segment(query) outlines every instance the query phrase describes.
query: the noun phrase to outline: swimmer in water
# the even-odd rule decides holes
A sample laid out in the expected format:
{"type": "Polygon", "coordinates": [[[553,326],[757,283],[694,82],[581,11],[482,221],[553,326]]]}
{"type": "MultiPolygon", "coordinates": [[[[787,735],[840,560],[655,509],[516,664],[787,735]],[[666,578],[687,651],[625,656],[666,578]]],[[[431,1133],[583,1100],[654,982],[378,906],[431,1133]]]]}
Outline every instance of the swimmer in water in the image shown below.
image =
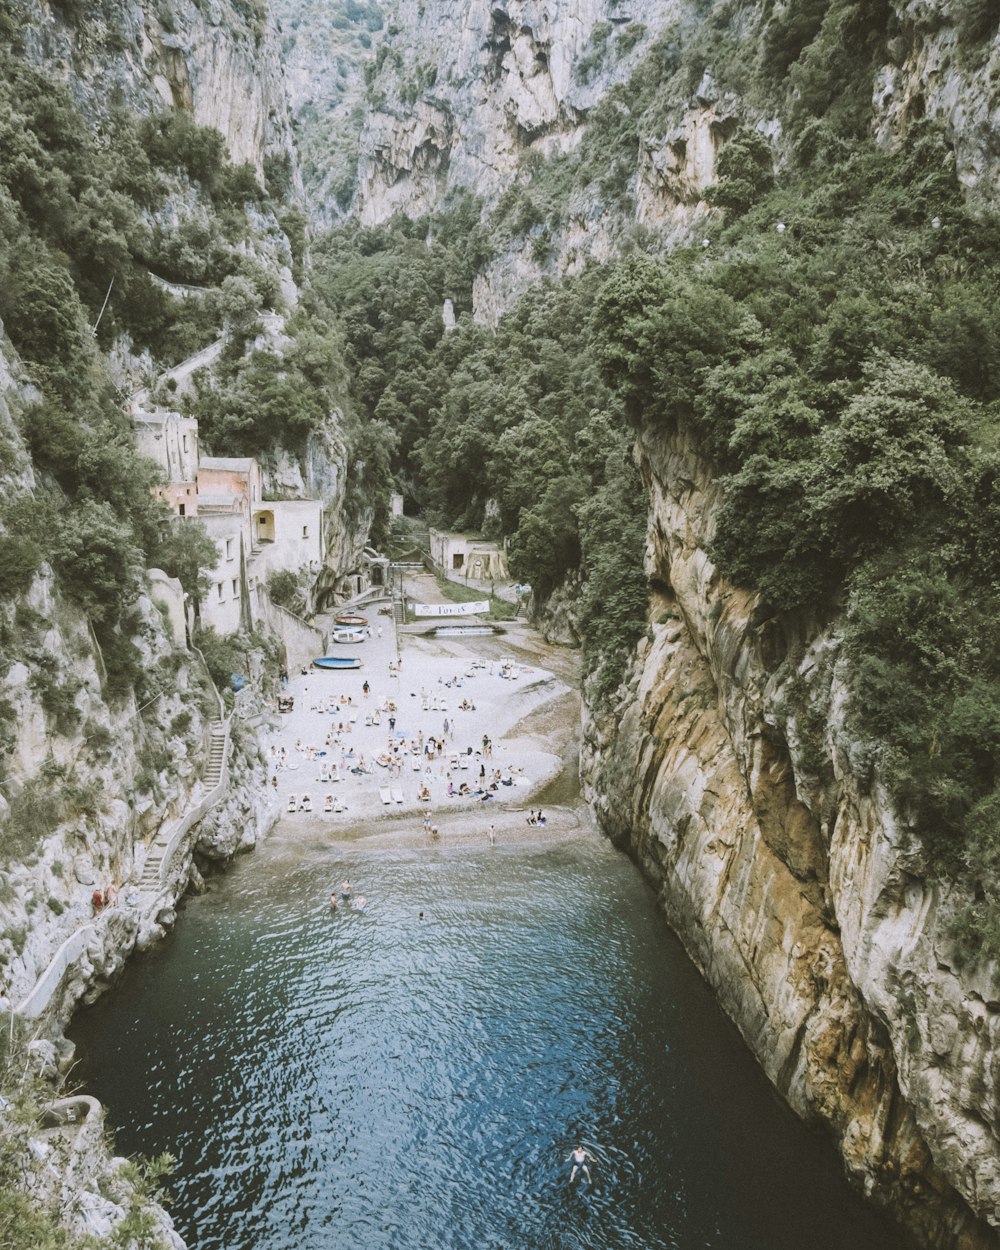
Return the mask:
{"type": "Polygon", "coordinates": [[[330,894],[329,904],[331,911],[336,911],[338,907],[338,900],[336,892],[330,894]]]}
{"type": "Polygon", "coordinates": [[[362,912],[365,908],[366,904],[366,900],[364,896],[359,896],[354,902],[353,906],[355,911],[362,912]]]}
{"type": "Polygon", "coordinates": [[[570,1183],[574,1182],[578,1169],[584,1175],[589,1183],[592,1179],[587,1165],[588,1161],[594,1158],[581,1145],[577,1145],[567,1157],[567,1161],[572,1161],[572,1165],[570,1177],[570,1183]]]}
{"type": "Polygon", "coordinates": [[[348,900],[351,896],[351,885],[349,880],[345,880],[342,884],[341,889],[341,896],[344,900],[348,900]]]}

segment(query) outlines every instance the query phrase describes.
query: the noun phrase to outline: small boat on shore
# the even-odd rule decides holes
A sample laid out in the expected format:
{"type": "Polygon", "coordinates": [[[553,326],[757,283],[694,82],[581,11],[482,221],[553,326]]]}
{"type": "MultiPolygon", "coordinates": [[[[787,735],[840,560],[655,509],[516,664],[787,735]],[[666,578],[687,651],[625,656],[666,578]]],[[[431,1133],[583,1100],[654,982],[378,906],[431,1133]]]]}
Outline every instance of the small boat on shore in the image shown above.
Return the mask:
{"type": "Polygon", "coordinates": [[[323,656],[313,659],[313,665],[322,669],[343,670],[360,668],[362,664],[361,658],[356,657],[323,656]]]}
{"type": "Polygon", "coordinates": [[[368,619],[361,615],[349,613],[335,615],[334,620],[336,625],[365,627],[368,623],[368,619]]]}
{"type": "Polygon", "coordinates": [[[358,643],[365,641],[366,635],[364,628],[340,628],[334,630],[332,634],[332,641],[337,644],[358,643]]]}

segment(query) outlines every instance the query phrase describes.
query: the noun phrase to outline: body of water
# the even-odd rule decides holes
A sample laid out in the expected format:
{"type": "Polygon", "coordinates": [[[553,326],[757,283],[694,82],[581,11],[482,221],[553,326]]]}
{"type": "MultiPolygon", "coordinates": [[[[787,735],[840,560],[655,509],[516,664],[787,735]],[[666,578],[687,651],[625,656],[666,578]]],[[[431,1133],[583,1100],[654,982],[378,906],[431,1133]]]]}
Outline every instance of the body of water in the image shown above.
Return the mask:
{"type": "Polygon", "coordinates": [[[177,1156],[172,1215],[192,1250],[555,1250],[897,1250],[901,1240],[845,1184],[831,1148],[785,1112],[671,935],[632,863],[586,831],[573,840],[537,846],[376,850],[274,842],[236,864],[211,892],[188,902],[172,937],[128,966],[121,985],[73,1022],[84,1087],[105,1102],[120,1151],[177,1156]],[[367,900],[363,913],[328,910],[328,895],[346,876],[367,900]],[[593,1155],[592,1183],[570,1183],[567,1155],[578,1141],[593,1155]]]}

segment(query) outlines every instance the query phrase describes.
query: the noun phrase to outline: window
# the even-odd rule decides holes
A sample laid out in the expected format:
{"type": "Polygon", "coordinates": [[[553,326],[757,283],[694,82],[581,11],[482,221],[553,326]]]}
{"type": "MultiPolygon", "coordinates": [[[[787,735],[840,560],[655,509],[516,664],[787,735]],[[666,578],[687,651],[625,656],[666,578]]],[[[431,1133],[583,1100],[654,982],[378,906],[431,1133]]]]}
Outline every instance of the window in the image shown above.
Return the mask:
{"type": "Polygon", "coordinates": [[[224,592],[223,583],[221,582],[217,584],[217,594],[219,602],[223,601],[223,596],[224,592]]]}
{"type": "Polygon", "coordinates": [[[230,560],[234,558],[233,553],[233,546],[234,540],[231,538],[226,538],[226,558],[230,560]]]}
{"type": "Polygon", "coordinates": [[[233,578],[232,583],[232,596],[234,599],[238,597],[238,580],[233,578]]]}
{"type": "Polygon", "coordinates": [[[303,539],[307,539],[309,537],[309,533],[308,526],[304,525],[302,528],[302,535],[303,539]]]}
{"type": "Polygon", "coordinates": [[[185,514],[185,504],[181,502],[178,506],[179,510],[179,516],[184,518],[185,514]]]}
{"type": "Polygon", "coordinates": [[[462,568],[464,560],[463,553],[455,553],[453,556],[453,570],[457,570],[462,568]]]}
{"type": "Polygon", "coordinates": [[[189,439],[187,434],[183,434],[183,450],[186,454],[189,449],[189,439]]]}

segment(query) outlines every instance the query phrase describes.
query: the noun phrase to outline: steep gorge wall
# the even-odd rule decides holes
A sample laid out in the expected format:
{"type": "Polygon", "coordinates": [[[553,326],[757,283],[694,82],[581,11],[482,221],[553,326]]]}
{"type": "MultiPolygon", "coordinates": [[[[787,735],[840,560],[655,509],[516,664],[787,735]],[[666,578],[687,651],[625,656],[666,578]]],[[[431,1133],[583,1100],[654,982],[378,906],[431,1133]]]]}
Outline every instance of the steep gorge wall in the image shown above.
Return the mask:
{"type": "Polygon", "coordinates": [[[652,38],[685,7],[684,0],[663,4],[644,0],[625,6],[614,0],[561,0],[545,5],[529,0],[492,4],[480,0],[463,7],[458,22],[453,7],[417,0],[401,0],[394,35],[389,37],[382,71],[372,86],[359,170],[358,213],[366,225],[386,220],[396,210],[415,216],[432,209],[449,187],[468,187],[490,199],[514,179],[529,148],[547,153],[570,149],[580,140],[580,125],[586,113],[614,81],[622,81],[652,38]],[[626,54],[608,59],[586,82],[574,72],[599,22],[615,27],[643,26],[642,36],[626,54]]]}
{"type": "Polygon", "coordinates": [[[192,115],[196,123],[220,130],[234,163],[252,163],[260,172],[267,152],[292,152],[291,128],[275,30],[264,5],[259,17],[250,19],[229,0],[172,0],[166,4],[129,4],[116,0],[86,7],[72,25],[62,20],[61,13],[43,0],[36,0],[25,46],[30,59],[67,79],[83,110],[94,118],[115,100],[139,115],[175,107],[192,115]]]}
{"type": "MultiPolygon", "coordinates": [[[[398,212],[414,217],[432,212],[454,188],[470,188],[490,205],[515,184],[531,192],[547,159],[578,150],[600,103],[632,74],[661,36],[672,46],[659,67],[665,89],[651,113],[640,118],[638,142],[608,156],[621,164],[622,193],[608,195],[597,183],[571,191],[551,217],[510,240],[482,269],[473,294],[476,319],[491,325],[541,278],[577,273],[589,262],[611,260],[632,246],[666,251],[698,241],[714,215],[703,195],[716,179],[717,156],[741,124],[757,129],[771,141],[776,165],[786,160],[781,106],[755,70],[775,11],[769,3],[730,7],[723,35],[719,15],[690,0],[626,4],[616,0],[564,0],[544,6],[525,0],[465,5],[460,17],[434,0],[402,0],[369,72],[354,211],[365,225],[379,224],[398,212]],[[730,82],[709,54],[703,71],[691,78],[697,57],[686,62],[684,51],[707,27],[716,32],[706,40],[739,45],[739,83],[730,82]]],[[[915,122],[927,117],[941,127],[954,151],[957,173],[974,205],[993,208],[1000,193],[1000,165],[994,92],[1000,50],[990,6],[935,0],[896,0],[891,6],[884,62],[876,71],[871,103],[873,133],[889,147],[915,122]]]]}
{"type": "Polygon", "coordinates": [[[869,760],[843,727],[844,675],[835,631],[818,632],[805,622],[763,617],[754,598],[719,579],[706,554],[719,492],[709,468],[682,436],[645,433],[638,449],[652,501],[648,568],[654,589],[651,625],[633,660],[627,691],[613,716],[586,724],[583,770],[586,789],[604,830],[633,854],[656,887],[667,916],[777,1089],[803,1118],[832,1129],[849,1173],[871,1197],[888,1206],[930,1246],[971,1248],[996,1245],[1000,1216],[1000,976],[996,967],[966,968],[948,935],[950,893],[928,877],[918,842],[893,810],[869,760]]]}
{"type": "MultiPolygon", "coordinates": [[[[121,890],[142,880],[146,858],[157,837],[205,797],[210,724],[220,717],[216,694],[198,657],[173,641],[170,629],[145,588],[136,597],[133,643],[138,648],[143,675],[138,690],[116,695],[109,690],[105,661],[93,630],[81,608],[62,593],[50,567],[44,563],[24,593],[0,603],[0,708],[3,733],[3,801],[0,805],[0,989],[14,1004],[24,1000],[63,942],[92,919],[91,892],[113,884],[121,890]]],[[[13,469],[0,483],[6,503],[39,489],[19,432],[18,412],[36,397],[9,344],[0,339],[0,432],[13,469]]],[[[140,915],[123,908],[115,924],[102,927],[88,946],[87,972],[54,1005],[58,1019],[95,980],[106,980],[140,938],[140,915]]],[[[259,837],[273,817],[259,802],[265,771],[258,747],[245,734],[232,758],[237,780],[231,788],[242,827],[259,837]]],[[[187,880],[179,870],[169,900],[173,904],[187,880]]],[[[235,852],[243,833],[236,835],[229,853],[235,852]]]]}

